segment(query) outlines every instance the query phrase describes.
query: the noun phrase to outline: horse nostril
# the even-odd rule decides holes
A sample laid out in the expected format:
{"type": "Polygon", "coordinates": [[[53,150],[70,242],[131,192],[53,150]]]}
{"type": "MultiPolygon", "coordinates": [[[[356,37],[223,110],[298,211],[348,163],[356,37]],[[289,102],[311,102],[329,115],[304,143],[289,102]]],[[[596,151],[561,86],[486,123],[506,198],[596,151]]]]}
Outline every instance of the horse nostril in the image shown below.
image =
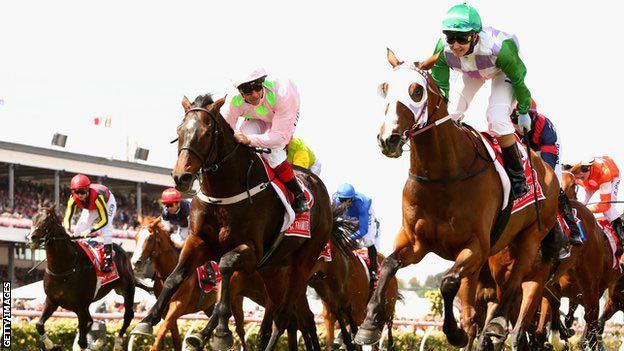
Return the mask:
{"type": "Polygon", "coordinates": [[[179,177],[179,181],[182,183],[186,184],[192,181],[193,179],[193,177],[191,173],[184,173],[179,177]]]}
{"type": "Polygon", "coordinates": [[[388,138],[387,143],[390,146],[394,147],[398,145],[401,140],[401,139],[400,135],[396,134],[393,134],[388,138]]]}

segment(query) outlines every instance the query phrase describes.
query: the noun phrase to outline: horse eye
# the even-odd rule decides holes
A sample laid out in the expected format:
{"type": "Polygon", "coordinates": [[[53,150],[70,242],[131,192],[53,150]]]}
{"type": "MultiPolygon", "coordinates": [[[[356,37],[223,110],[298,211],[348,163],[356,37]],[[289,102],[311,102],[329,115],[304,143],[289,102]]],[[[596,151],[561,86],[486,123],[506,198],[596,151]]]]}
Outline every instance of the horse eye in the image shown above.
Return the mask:
{"type": "Polygon", "coordinates": [[[419,85],[417,86],[416,86],[410,94],[410,96],[414,102],[418,103],[422,101],[424,93],[423,87],[419,85]]]}

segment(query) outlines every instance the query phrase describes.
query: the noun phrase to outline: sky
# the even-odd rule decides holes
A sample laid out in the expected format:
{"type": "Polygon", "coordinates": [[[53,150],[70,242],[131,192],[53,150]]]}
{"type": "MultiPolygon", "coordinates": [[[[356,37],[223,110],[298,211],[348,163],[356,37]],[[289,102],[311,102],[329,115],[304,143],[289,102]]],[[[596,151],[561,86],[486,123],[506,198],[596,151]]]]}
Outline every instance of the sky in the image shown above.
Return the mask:
{"type": "MultiPolygon", "coordinates": [[[[183,115],[181,99],[211,92],[218,98],[231,91],[230,76],[250,65],[264,66],[271,75],[293,79],[301,93],[301,113],[296,134],[311,147],[323,164],[322,177],[331,192],[345,181],[373,199],[373,205],[382,227],[382,252],[389,254],[401,222],[401,191],[407,177],[408,155],[393,160],[382,156],[375,139],[383,120],[383,100],[376,95],[376,89],[391,68],[386,59],[386,48],[392,48],[401,60],[418,61],[430,55],[441,33],[441,17],[457,1],[239,1],[174,2],[169,6],[147,1],[24,1],[4,3],[0,16],[3,49],[0,55],[0,140],[47,147],[55,131],[68,135],[67,151],[126,160],[137,145],[151,150],[147,163],[172,168],[176,157],[175,145],[169,144],[183,115]],[[93,117],[111,117],[111,128],[94,127],[93,117]]],[[[566,1],[471,1],[486,25],[517,35],[528,74],[525,80],[542,113],[552,120],[561,138],[563,162],[574,162],[588,155],[610,155],[618,162],[623,162],[621,110],[617,102],[621,97],[622,72],[615,61],[624,55],[620,41],[622,2],[596,1],[580,5],[566,1]]],[[[399,271],[399,276],[407,280],[414,276],[423,281],[426,276],[448,268],[452,263],[430,254],[418,265],[399,271]]],[[[487,83],[474,99],[464,121],[480,129],[486,129],[485,114],[490,87],[487,83]]]]}

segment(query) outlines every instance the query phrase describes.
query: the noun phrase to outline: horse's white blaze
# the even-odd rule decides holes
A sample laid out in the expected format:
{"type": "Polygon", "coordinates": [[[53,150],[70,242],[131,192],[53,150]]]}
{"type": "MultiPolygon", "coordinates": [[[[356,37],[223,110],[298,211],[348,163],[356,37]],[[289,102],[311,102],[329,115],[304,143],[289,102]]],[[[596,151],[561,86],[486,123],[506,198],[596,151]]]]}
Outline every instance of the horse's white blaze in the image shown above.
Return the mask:
{"type": "Polygon", "coordinates": [[[196,120],[194,119],[189,119],[185,125],[185,128],[190,131],[194,129],[195,128],[196,120]]]}
{"type": "Polygon", "coordinates": [[[426,106],[427,96],[427,82],[425,76],[415,70],[414,66],[405,64],[394,68],[386,84],[387,90],[385,93],[385,102],[386,110],[384,124],[384,130],[381,136],[382,140],[387,140],[392,134],[397,132],[399,119],[396,109],[399,102],[412,112],[418,126],[422,126],[426,124],[428,119],[426,106]],[[416,102],[410,97],[409,88],[412,83],[417,83],[423,87],[423,95],[420,101],[416,102]]]}
{"type": "Polygon", "coordinates": [[[134,266],[139,261],[143,253],[143,247],[146,240],[149,237],[150,233],[146,228],[142,228],[138,233],[138,238],[136,246],[133,254],[131,260],[131,262],[134,266]]]}

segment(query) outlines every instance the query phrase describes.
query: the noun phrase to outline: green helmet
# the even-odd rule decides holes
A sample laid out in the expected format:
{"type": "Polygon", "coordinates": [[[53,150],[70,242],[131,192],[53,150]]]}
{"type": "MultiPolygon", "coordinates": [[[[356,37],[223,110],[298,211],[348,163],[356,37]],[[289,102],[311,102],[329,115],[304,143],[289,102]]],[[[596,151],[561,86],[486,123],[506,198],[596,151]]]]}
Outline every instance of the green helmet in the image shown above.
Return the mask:
{"type": "Polygon", "coordinates": [[[464,3],[452,7],[446,14],[446,15],[442,22],[443,26],[443,31],[460,32],[469,32],[471,31],[480,32],[482,28],[482,25],[480,17],[477,11],[473,7],[464,3]]]}

